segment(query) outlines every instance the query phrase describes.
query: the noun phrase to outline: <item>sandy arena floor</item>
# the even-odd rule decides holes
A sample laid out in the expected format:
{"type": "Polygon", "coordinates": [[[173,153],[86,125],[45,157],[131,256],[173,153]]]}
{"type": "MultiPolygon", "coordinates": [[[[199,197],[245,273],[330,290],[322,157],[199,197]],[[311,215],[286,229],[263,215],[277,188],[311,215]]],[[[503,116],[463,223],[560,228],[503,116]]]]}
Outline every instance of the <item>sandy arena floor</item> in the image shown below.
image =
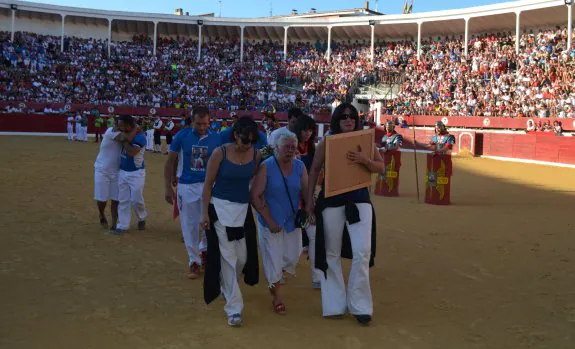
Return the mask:
{"type": "MultiPolygon", "coordinates": [[[[0,137],[0,206],[0,349],[52,348],[57,349],[119,348],[158,349],[197,348],[321,348],[464,349],[575,348],[575,226],[571,215],[575,198],[575,170],[468,158],[455,159],[451,207],[435,207],[416,202],[413,157],[404,153],[401,180],[401,199],[374,197],[379,227],[378,254],[371,276],[375,305],[373,326],[362,329],[351,316],[339,321],[321,318],[320,292],[312,290],[309,267],[302,256],[297,278],[289,278],[285,293],[289,315],[283,317],[273,314],[265,282],[253,288],[242,284],[245,301],[244,328],[234,329],[227,327],[221,300],[207,307],[202,298],[202,281],[186,280],[186,254],[179,234],[179,222],[172,221],[170,207],[163,200],[163,155],[146,154],[147,176],[145,195],[150,214],[147,232],[132,231],[122,238],[107,236],[98,224],[96,207],[92,199],[92,174],[97,145],[70,143],[61,138],[0,137]]],[[[419,157],[419,170],[424,171],[424,156],[419,157]]]]}

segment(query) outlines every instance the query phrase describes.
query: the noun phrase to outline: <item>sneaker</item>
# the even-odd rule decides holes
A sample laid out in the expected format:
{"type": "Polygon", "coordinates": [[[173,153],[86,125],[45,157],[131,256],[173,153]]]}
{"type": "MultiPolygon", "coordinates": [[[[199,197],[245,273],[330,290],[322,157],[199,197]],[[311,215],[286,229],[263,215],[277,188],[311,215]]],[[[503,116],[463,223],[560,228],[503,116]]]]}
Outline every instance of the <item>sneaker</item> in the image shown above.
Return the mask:
{"type": "Polygon", "coordinates": [[[362,325],[366,326],[369,325],[372,320],[372,317],[369,315],[354,315],[354,316],[358,322],[362,325]]]}
{"type": "Polygon", "coordinates": [[[208,259],[207,251],[203,251],[200,256],[201,258],[201,269],[204,270],[207,264],[207,257],[208,259]]]}
{"type": "Polygon", "coordinates": [[[228,325],[231,327],[238,327],[242,326],[242,319],[240,314],[234,314],[228,317],[228,325]]]}
{"type": "Polygon", "coordinates": [[[320,290],[321,288],[321,282],[312,282],[312,289],[320,290]]]}
{"type": "Polygon", "coordinates": [[[189,279],[195,279],[199,278],[200,274],[200,266],[196,263],[192,263],[189,268],[188,275],[187,275],[189,279]]]}
{"type": "Polygon", "coordinates": [[[107,229],[108,227],[108,222],[105,216],[101,216],[103,217],[100,217],[100,224],[103,228],[107,229]]]}
{"type": "Polygon", "coordinates": [[[109,233],[112,235],[119,236],[123,235],[126,231],[127,230],[117,228],[115,229],[110,231],[109,233]]]}
{"type": "Polygon", "coordinates": [[[146,228],[146,224],[145,220],[141,220],[143,221],[139,221],[138,224],[138,230],[145,230],[146,228]]]}

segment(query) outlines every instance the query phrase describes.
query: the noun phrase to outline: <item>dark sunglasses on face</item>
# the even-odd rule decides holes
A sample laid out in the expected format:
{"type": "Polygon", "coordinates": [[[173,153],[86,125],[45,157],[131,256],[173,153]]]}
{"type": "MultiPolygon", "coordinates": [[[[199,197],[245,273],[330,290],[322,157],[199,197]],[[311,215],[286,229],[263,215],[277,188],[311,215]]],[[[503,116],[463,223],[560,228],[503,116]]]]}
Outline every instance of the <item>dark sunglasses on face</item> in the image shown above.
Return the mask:
{"type": "Polygon", "coordinates": [[[355,115],[351,114],[341,114],[339,118],[340,122],[342,120],[355,120],[358,118],[355,115]]]}
{"type": "Polygon", "coordinates": [[[249,136],[240,136],[239,138],[242,144],[246,145],[251,144],[256,144],[257,142],[257,140],[252,139],[251,140],[249,136]]]}

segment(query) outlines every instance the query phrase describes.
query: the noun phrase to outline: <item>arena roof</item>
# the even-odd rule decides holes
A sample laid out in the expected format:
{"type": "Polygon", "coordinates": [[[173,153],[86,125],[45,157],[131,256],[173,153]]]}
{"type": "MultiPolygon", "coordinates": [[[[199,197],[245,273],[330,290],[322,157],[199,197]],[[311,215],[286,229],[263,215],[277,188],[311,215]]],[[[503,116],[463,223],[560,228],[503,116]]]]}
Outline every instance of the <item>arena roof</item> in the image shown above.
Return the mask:
{"type": "Polygon", "coordinates": [[[32,2],[13,0],[0,0],[0,6],[8,16],[12,4],[17,6],[17,16],[24,16],[32,20],[37,19],[41,21],[60,21],[64,15],[67,23],[90,24],[94,21],[114,22],[114,32],[124,30],[132,32],[144,31],[151,34],[156,24],[160,23],[158,31],[162,35],[195,35],[198,31],[198,20],[203,21],[203,36],[238,36],[240,26],[245,28],[244,34],[248,39],[253,38],[284,40],[284,28],[289,27],[289,40],[327,40],[329,27],[332,40],[369,40],[371,34],[370,21],[375,21],[375,38],[413,38],[417,36],[419,25],[423,37],[438,35],[463,35],[467,21],[470,33],[495,32],[501,31],[515,32],[517,15],[519,15],[521,28],[540,28],[552,26],[566,26],[568,12],[563,0],[526,0],[460,9],[396,15],[377,15],[344,17],[340,16],[324,16],[308,18],[304,16],[293,16],[258,18],[229,18],[194,16],[178,16],[170,14],[144,13],[90,9],[42,4],[32,2]],[[190,25],[195,28],[181,29],[190,25]]]}

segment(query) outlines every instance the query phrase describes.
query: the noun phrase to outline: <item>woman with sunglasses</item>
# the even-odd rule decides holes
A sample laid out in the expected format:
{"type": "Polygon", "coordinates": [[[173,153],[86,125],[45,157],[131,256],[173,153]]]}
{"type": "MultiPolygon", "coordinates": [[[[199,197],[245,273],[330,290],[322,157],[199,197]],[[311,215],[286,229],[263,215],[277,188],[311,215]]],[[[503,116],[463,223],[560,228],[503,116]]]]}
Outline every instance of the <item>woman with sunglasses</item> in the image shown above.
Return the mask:
{"type": "MultiPolygon", "coordinates": [[[[322,309],[324,317],[342,317],[348,310],[363,325],[368,325],[371,321],[373,305],[369,276],[369,268],[373,263],[375,247],[375,217],[368,188],[364,188],[325,198],[324,193],[324,184],[314,205],[314,187],[309,185],[306,197],[306,210],[310,216],[310,222],[316,224],[315,266],[324,273],[321,278],[322,309]],[[341,264],[341,257],[353,259],[346,293],[341,264]]],[[[330,124],[330,130],[333,135],[361,130],[358,112],[354,106],[348,103],[341,103],[334,111],[330,124]]],[[[372,173],[381,173],[384,169],[384,163],[374,143],[372,158],[367,157],[365,153],[360,151],[351,151],[346,154],[348,160],[362,165],[372,173]]],[[[325,141],[322,140],[317,147],[310,172],[309,183],[315,183],[325,162],[325,141]]],[[[345,175],[345,167],[337,170],[345,175]]]]}
{"type": "Polygon", "coordinates": [[[301,194],[307,191],[307,182],[308,176],[304,163],[296,158],[298,144],[298,140],[295,134],[284,128],[277,131],[276,137],[275,154],[263,161],[257,172],[251,192],[251,201],[258,213],[258,225],[260,250],[262,255],[264,269],[272,299],[273,308],[276,313],[282,315],[287,311],[280,292],[283,271],[295,275],[296,266],[302,251],[302,237],[301,226],[296,223],[301,194]]]}
{"type": "Polygon", "coordinates": [[[256,228],[250,205],[250,183],[258,166],[261,156],[255,146],[259,140],[258,127],[250,116],[243,116],[233,126],[232,143],[225,144],[215,150],[208,161],[203,192],[203,206],[201,228],[206,230],[208,245],[208,254],[204,282],[204,296],[206,303],[210,303],[220,295],[220,289],[226,301],[224,308],[228,318],[228,325],[234,327],[242,325],[243,298],[237,281],[243,271],[244,281],[250,286],[258,283],[258,265],[256,228]]]}

